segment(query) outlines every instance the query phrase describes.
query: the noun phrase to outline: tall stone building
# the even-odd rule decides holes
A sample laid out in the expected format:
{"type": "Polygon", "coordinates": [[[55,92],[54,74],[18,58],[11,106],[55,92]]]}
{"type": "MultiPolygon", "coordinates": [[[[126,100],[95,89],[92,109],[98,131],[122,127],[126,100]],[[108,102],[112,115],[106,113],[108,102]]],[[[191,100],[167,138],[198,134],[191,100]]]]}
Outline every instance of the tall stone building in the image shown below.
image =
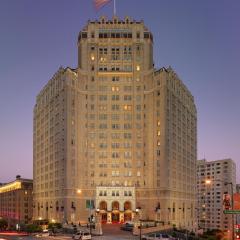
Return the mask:
{"type": "Polygon", "coordinates": [[[78,35],[78,68],[74,70],[69,68],[59,70],[39,94],[34,111],[34,176],[35,218],[46,218],[73,222],[86,221],[94,209],[100,209],[102,222],[121,222],[133,219],[138,207],[141,219],[152,219],[161,221],[167,224],[175,225],[192,229],[196,228],[195,211],[195,189],[197,116],[193,96],[171,68],[162,68],[157,71],[153,66],[153,39],[152,35],[143,22],[134,21],[127,17],[123,21],[115,17],[110,21],[103,17],[96,21],[90,21],[78,35]]]}
{"type": "Polygon", "coordinates": [[[204,159],[197,161],[197,179],[198,201],[198,215],[199,227],[205,231],[213,229],[220,229],[227,232],[232,230],[232,215],[224,214],[223,211],[224,210],[223,201],[225,194],[232,195],[231,188],[231,184],[233,188],[234,193],[236,189],[236,165],[232,159],[225,159],[213,161],[207,161],[204,159]]]}

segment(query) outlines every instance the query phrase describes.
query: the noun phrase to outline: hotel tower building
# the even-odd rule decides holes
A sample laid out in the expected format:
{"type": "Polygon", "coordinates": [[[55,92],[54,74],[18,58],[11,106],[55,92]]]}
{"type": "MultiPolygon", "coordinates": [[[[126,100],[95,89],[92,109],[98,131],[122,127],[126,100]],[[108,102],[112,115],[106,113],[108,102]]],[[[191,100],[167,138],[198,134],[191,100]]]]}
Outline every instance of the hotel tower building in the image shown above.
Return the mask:
{"type": "Polygon", "coordinates": [[[77,69],[61,68],[38,94],[34,111],[34,219],[50,219],[60,222],[66,221],[71,222],[87,221],[94,210],[99,209],[102,221],[107,223],[128,221],[133,219],[137,208],[141,219],[151,219],[161,221],[167,224],[185,227],[191,230],[196,228],[195,210],[196,158],[197,115],[193,96],[177,75],[170,67],[156,70],[153,63],[153,37],[151,33],[142,21],[135,21],[127,17],[123,21],[116,17],[110,20],[103,17],[95,21],[89,21],[79,34],[78,39],[78,65],[77,69]]]}

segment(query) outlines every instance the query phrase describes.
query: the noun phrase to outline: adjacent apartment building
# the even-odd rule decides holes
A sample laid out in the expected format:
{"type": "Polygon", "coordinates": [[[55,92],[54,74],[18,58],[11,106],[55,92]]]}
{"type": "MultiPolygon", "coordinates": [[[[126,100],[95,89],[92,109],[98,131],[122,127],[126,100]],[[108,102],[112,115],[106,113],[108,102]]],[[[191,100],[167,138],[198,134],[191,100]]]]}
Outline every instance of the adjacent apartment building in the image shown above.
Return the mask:
{"type": "Polygon", "coordinates": [[[151,219],[193,230],[197,227],[195,214],[197,134],[197,115],[193,96],[174,71],[169,67],[156,70],[153,64],[153,38],[152,34],[142,21],[136,21],[127,17],[123,20],[116,17],[110,20],[103,17],[95,21],[89,21],[79,34],[78,39],[78,65],[77,69],[65,68],[60,68],[38,95],[34,109],[34,173],[34,218],[55,220],[61,222],[73,222],[86,221],[94,209],[99,209],[102,221],[110,223],[128,221],[134,218],[137,209],[142,219],[151,219]]]}
{"type": "Polygon", "coordinates": [[[33,201],[32,197],[33,187],[33,181],[29,179],[24,179],[19,176],[17,176],[16,180],[9,183],[3,184],[0,187],[0,216],[8,221],[9,225],[13,225],[21,223],[29,223],[32,219],[32,207],[33,201]]]}
{"type": "Polygon", "coordinates": [[[223,213],[224,207],[224,197],[227,194],[232,195],[231,191],[235,192],[236,186],[236,167],[235,162],[231,159],[225,159],[213,161],[206,161],[206,159],[198,160],[197,169],[197,178],[198,200],[198,205],[197,210],[198,214],[199,228],[205,231],[209,229],[220,229],[224,231],[232,231],[232,215],[225,214],[223,213]]]}

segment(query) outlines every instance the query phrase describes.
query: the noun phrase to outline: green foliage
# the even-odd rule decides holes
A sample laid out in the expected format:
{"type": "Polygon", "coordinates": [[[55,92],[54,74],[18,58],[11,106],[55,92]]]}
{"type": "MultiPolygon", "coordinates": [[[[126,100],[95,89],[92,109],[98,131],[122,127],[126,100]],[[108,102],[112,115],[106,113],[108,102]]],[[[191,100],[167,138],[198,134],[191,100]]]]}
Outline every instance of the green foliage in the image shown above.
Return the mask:
{"type": "Polygon", "coordinates": [[[202,238],[204,239],[213,240],[222,240],[224,236],[224,234],[221,230],[217,229],[212,229],[214,230],[209,230],[203,234],[202,238]]]}
{"type": "Polygon", "coordinates": [[[60,223],[49,223],[48,225],[48,229],[49,229],[53,230],[54,228],[58,229],[62,228],[62,224],[60,223]]]}
{"type": "Polygon", "coordinates": [[[29,224],[25,225],[25,226],[23,230],[29,233],[39,232],[43,231],[42,230],[41,226],[34,224],[29,224]]]}
{"type": "Polygon", "coordinates": [[[195,236],[195,234],[192,230],[190,233],[190,236],[195,236]]]}
{"type": "Polygon", "coordinates": [[[6,230],[6,229],[8,225],[7,221],[4,219],[0,219],[0,230],[6,230]]]}

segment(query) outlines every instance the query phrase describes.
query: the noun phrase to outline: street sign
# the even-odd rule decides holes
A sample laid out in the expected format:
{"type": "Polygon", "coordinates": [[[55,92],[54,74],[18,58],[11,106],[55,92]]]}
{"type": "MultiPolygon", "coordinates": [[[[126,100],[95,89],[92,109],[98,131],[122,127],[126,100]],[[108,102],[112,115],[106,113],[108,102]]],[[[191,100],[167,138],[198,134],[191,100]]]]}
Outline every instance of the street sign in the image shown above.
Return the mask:
{"type": "Polygon", "coordinates": [[[240,214],[240,210],[224,210],[224,212],[223,210],[224,214],[240,214]]]}
{"type": "Polygon", "coordinates": [[[86,208],[89,209],[94,209],[95,208],[94,204],[94,200],[86,200],[86,208]]]}

